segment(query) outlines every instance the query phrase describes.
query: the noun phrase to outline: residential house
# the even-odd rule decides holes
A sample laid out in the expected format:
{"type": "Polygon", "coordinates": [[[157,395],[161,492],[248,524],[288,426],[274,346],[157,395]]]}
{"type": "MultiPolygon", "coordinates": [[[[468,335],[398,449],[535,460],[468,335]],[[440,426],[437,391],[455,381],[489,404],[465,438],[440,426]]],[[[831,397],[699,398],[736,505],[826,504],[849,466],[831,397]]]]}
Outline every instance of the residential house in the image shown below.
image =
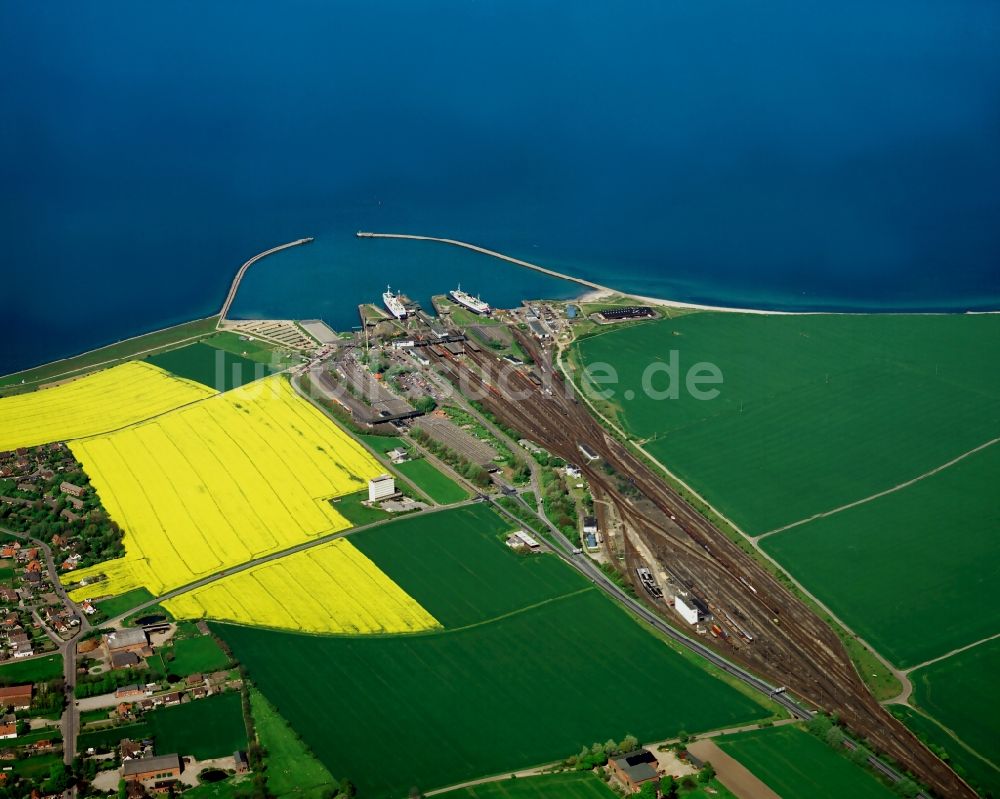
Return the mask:
{"type": "Polygon", "coordinates": [[[65,494],[78,498],[82,497],[86,490],[85,488],[66,481],[63,481],[60,485],[60,491],[65,494]]]}
{"type": "Polygon", "coordinates": [[[613,777],[617,779],[623,786],[627,793],[638,793],[645,784],[659,779],[659,764],[652,752],[647,749],[640,749],[615,758],[609,758],[608,769],[613,777]]]}

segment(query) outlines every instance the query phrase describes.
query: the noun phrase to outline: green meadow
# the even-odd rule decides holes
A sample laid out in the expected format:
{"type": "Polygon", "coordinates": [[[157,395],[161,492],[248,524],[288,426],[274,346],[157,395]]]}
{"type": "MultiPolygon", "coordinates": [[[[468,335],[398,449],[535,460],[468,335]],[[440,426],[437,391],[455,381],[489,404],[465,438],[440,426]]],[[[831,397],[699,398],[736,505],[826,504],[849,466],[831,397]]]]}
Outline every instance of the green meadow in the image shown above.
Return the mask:
{"type": "Polygon", "coordinates": [[[151,363],[180,377],[189,379],[221,391],[227,391],[271,374],[271,369],[265,364],[202,342],[198,342],[179,348],[150,356],[146,359],[151,363]]]}
{"type": "Polygon", "coordinates": [[[762,539],[760,545],[887,658],[903,667],[912,666],[1000,631],[1000,612],[996,604],[996,533],[1000,519],[994,491],[1000,483],[1000,444],[996,444],[908,487],[866,503],[762,539]]]}
{"type": "Polygon", "coordinates": [[[376,636],[311,636],[214,623],[212,628],[227,642],[256,685],[333,775],[351,779],[364,797],[400,796],[415,785],[425,790],[560,759],[591,743],[631,733],[645,740],[663,739],[677,733],[737,725],[769,716],[769,709],[671,649],[553,555],[517,555],[502,542],[509,525],[484,505],[474,505],[383,525],[351,536],[351,541],[443,624],[446,629],[415,634],[376,636]],[[385,752],[393,752],[393,768],[385,768],[385,752]]]}
{"type": "Polygon", "coordinates": [[[1000,673],[1000,639],[993,639],[914,671],[909,675],[914,687],[914,693],[911,701],[944,727],[953,731],[970,747],[997,764],[1000,736],[1000,694],[997,690],[997,677],[1000,673]]]}
{"type": "Polygon", "coordinates": [[[993,796],[1000,795],[1000,768],[995,768],[962,746],[953,735],[944,729],[934,720],[922,714],[908,705],[888,705],[888,710],[908,727],[923,741],[940,754],[942,750],[946,753],[947,761],[953,770],[981,793],[991,792],[993,796]]]}
{"type": "MultiPolygon", "coordinates": [[[[700,313],[612,330],[580,340],[574,347],[576,359],[583,363],[610,363],[621,378],[610,401],[619,423],[646,448],[750,534],[758,534],[881,491],[919,475],[1000,434],[1000,317],[993,315],[753,315],[724,313],[700,313]],[[717,365],[724,377],[717,399],[699,401],[681,387],[678,399],[651,400],[643,390],[642,373],[653,360],[667,361],[676,350],[682,383],[688,369],[701,361],[717,365]],[[624,399],[627,389],[636,393],[633,400],[624,399]]],[[[652,387],[665,390],[669,381],[662,374],[652,379],[652,387]]]]}
{"type": "Polygon", "coordinates": [[[853,763],[848,757],[812,735],[794,726],[782,726],[717,737],[715,741],[718,746],[743,765],[784,799],[890,799],[897,795],[864,768],[853,763]]]}

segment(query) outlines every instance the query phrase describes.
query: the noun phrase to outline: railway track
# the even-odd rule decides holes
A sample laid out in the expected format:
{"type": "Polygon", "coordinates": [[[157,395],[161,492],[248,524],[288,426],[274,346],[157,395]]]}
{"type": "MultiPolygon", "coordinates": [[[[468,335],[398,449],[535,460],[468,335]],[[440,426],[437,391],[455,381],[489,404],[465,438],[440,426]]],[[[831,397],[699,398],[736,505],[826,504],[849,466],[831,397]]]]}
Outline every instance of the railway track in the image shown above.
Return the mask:
{"type": "MultiPolygon", "coordinates": [[[[541,387],[519,371],[512,370],[489,352],[470,352],[461,359],[435,355],[435,366],[459,387],[476,391],[488,409],[507,424],[565,460],[580,464],[592,487],[614,506],[621,521],[643,538],[669,572],[683,578],[686,587],[711,607],[718,619],[738,608],[742,626],[752,634],[752,643],[732,633],[708,643],[688,638],[666,624],[655,610],[628,597],[626,603],[638,615],[676,640],[681,636],[695,645],[689,648],[735,677],[734,667],[760,683],[758,690],[778,683],[816,707],[835,713],[875,748],[902,764],[943,797],[976,797],[976,793],[871,696],[832,629],[638,459],[605,431],[575,398],[573,391],[552,368],[548,355],[535,341],[515,331],[520,343],[538,364],[544,379],[541,387]],[[591,463],[581,454],[581,443],[600,457],[591,463]]],[[[723,633],[727,622],[717,621],[723,633]]]]}

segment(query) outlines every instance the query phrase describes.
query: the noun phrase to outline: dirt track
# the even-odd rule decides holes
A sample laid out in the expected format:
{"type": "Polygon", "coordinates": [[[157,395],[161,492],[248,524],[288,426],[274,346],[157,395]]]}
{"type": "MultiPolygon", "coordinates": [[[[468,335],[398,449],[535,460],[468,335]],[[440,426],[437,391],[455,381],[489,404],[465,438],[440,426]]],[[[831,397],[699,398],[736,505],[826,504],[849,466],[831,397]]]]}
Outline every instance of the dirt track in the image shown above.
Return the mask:
{"type": "MultiPolygon", "coordinates": [[[[682,499],[662,479],[605,432],[552,369],[549,353],[540,349],[534,340],[518,334],[521,344],[544,370],[542,387],[487,352],[471,353],[458,360],[445,356],[435,356],[436,366],[453,380],[480,391],[485,406],[508,425],[564,459],[581,465],[596,497],[611,503],[622,522],[642,537],[676,585],[707,603],[723,636],[709,642],[716,649],[822,709],[838,713],[845,723],[879,750],[910,769],[942,797],[975,797],[975,793],[870,695],[834,632],[751,558],[682,499]],[[600,459],[588,464],[578,448],[582,443],[600,455],[600,459]]],[[[641,562],[635,551],[626,548],[629,577],[634,580],[634,566],[641,562]]],[[[662,602],[653,604],[672,623],[678,619],[662,602]]]]}
{"type": "Polygon", "coordinates": [[[688,746],[689,751],[703,761],[710,761],[722,783],[741,799],[783,799],[779,795],[754,775],[744,766],[726,753],[711,739],[696,741],[688,746]]]}

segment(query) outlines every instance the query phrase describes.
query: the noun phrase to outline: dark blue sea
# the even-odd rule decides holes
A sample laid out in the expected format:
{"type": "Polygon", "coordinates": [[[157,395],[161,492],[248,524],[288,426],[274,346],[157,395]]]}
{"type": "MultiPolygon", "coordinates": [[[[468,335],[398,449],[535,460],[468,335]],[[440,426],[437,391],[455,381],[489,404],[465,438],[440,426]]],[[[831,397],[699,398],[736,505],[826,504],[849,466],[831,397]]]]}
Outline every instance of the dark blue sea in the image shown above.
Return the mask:
{"type": "Polygon", "coordinates": [[[356,304],[377,298],[388,282],[421,301],[458,283],[500,306],[533,295],[572,296],[577,288],[487,258],[430,244],[356,240],[357,229],[419,233],[467,240],[625,290],[697,302],[785,309],[955,310],[1000,308],[1000,4],[992,0],[769,0],[640,0],[625,4],[580,0],[382,0],[378,2],[73,2],[0,3],[0,314],[3,324],[0,372],[11,371],[216,311],[239,264],[256,252],[300,236],[316,236],[315,244],[262,262],[252,269],[233,310],[241,316],[322,317],[341,330],[356,323],[356,304]]]}

